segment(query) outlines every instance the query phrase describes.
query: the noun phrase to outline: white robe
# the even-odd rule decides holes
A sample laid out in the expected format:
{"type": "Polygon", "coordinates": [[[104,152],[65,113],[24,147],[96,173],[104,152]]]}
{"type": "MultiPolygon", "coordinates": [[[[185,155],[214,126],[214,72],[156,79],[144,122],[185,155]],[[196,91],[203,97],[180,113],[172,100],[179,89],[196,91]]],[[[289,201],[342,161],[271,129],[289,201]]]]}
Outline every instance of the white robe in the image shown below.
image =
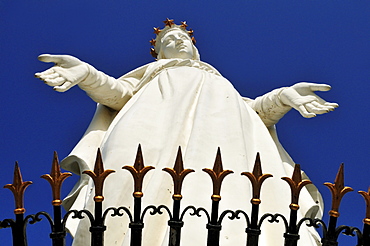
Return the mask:
{"type": "MultiPolygon", "coordinates": [[[[166,204],[172,211],[172,198],[173,186],[171,176],[161,170],[165,167],[173,168],[178,146],[182,148],[184,167],[196,170],[184,179],[182,194],[182,210],[188,205],[206,208],[210,213],[212,189],[211,178],[201,169],[213,167],[217,149],[221,149],[223,168],[235,171],[224,179],[221,190],[220,213],[226,209],[236,210],[241,209],[250,215],[251,184],[248,178],[239,173],[252,171],[257,152],[260,153],[263,173],[268,173],[274,175],[263,183],[261,194],[260,216],[266,213],[283,213],[289,220],[290,186],[280,177],[291,177],[293,169],[293,162],[278,142],[274,125],[288,109],[278,101],[279,89],[253,100],[242,98],[229,81],[220,75],[217,70],[205,63],[192,60],[170,59],[162,59],[137,69],[116,80],[90,67],[90,75],[80,85],[94,100],[109,107],[98,105],[97,111],[91,124],[82,139],[68,157],[62,161],[62,167],[78,174],[87,169],[93,170],[96,148],[101,147],[105,169],[113,169],[117,172],[108,176],[104,185],[104,208],[124,206],[133,208],[133,178],[127,170],[121,170],[124,165],[133,165],[138,144],[141,144],[144,158],[144,164],[156,167],[144,177],[143,194],[143,208],[149,204],[166,204]]],[[[157,246],[168,245],[168,218],[167,214],[151,216],[147,214],[144,221],[143,245],[157,246]]],[[[93,201],[94,191],[92,183],[85,174],[81,178],[64,202],[66,207],[72,209],[88,209],[93,212],[93,201]]],[[[206,216],[198,217],[187,214],[184,219],[184,223],[181,246],[206,245],[206,216]]],[[[108,216],[106,220],[105,245],[129,245],[129,233],[127,216],[121,217],[112,217],[108,216]]],[[[220,245],[246,245],[246,224],[243,219],[231,221],[225,217],[221,233],[220,245]]],[[[300,198],[299,216],[321,216],[322,206],[321,196],[312,184],[309,191],[303,188],[300,198]]],[[[265,220],[260,237],[260,245],[283,245],[283,222],[271,224],[265,220]]],[[[75,235],[74,246],[88,245],[90,236],[88,231],[89,223],[87,219],[81,221],[69,219],[68,228],[75,235]]],[[[300,231],[299,245],[309,246],[316,245],[318,234],[313,235],[304,224],[300,231]]]]}

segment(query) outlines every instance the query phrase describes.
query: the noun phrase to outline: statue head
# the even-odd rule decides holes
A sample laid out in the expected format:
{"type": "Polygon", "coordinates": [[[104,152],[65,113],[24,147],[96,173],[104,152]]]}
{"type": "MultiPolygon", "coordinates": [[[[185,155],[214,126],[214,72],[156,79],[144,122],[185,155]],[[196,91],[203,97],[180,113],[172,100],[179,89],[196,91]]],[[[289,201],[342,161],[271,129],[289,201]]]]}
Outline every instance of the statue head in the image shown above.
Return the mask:
{"type": "Polygon", "coordinates": [[[167,18],[164,22],[166,26],[162,30],[158,28],[154,28],[154,32],[157,36],[156,35],[156,39],[152,39],[150,42],[155,48],[151,48],[151,52],[152,56],[158,59],[163,59],[178,58],[187,59],[200,60],[199,52],[195,46],[195,40],[193,36],[192,38],[193,32],[190,28],[189,32],[186,28],[187,24],[184,22],[180,22],[183,24],[179,25],[174,24],[173,20],[167,18]]]}

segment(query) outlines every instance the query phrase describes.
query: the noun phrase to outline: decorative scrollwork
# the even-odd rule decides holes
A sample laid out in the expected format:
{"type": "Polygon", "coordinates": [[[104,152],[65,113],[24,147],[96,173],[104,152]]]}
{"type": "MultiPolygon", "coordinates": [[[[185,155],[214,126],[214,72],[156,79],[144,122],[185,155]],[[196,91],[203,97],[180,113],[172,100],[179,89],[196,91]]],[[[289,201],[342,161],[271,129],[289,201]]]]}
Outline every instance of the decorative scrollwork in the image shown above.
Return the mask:
{"type": "Polygon", "coordinates": [[[8,228],[13,226],[15,223],[16,222],[12,219],[5,219],[2,221],[0,221],[0,229],[4,228],[8,228]]]}
{"type": "Polygon", "coordinates": [[[298,222],[297,226],[297,230],[298,232],[300,228],[304,222],[308,221],[310,223],[306,223],[306,226],[311,227],[318,228],[320,227],[316,224],[318,223],[315,223],[315,220],[311,218],[303,218],[298,222]]]}
{"type": "Polygon", "coordinates": [[[143,210],[140,220],[143,221],[145,215],[148,210],[151,209],[150,214],[153,215],[158,214],[156,213],[160,214],[164,214],[163,213],[161,210],[163,207],[168,213],[170,218],[172,219],[172,215],[168,207],[164,205],[160,205],[157,207],[153,205],[149,205],[151,206],[148,206],[143,210]]]}
{"type": "Polygon", "coordinates": [[[250,225],[250,219],[247,213],[241,210],[236,210],[235,213],[236,218],[239,219],[240,219],[240,216],[238,215],[243,214],[246,220],[247,226],[248,228],[250,225]]]}
{"type": "Polygon", "coordinates": [[[46,218],[50,225],[52,231],[54,224],[54,222],[52,218],[47,212],[41,211],[34,215],[28,215],[25,219],[26,222],[29,218],[30,219],[29,222],[30,224],[34,224],[38,222],[42,221],[42,216],[46,218]]]}
{"type": "Polygon", "coordinates": [[[282,215],[277,213],[278,214],[274,214],[266,213],[268,214],[264,214],[261,218],[258,224],[258,228],[261,228],[261,226],[264,220],[268,218],[269,217],[271,218],[268,220],[270,223],[274,223],[274,222],[278,223],[280,222],[278,218],[280,217],[283,220],[286,230],[288,229],[288,222],[286,218],[282,215]]]}
{"type": "Polygon", "coordinates": [[[180,219],[182,221],[186,212],[189,210],[193,210],[192,214],[190,211],[190,215],[192,216],[196,216],[195,215],[199,217],[201,217],[201,216],[200,212],[204,212],[207,217],[207,220],[209,224],[211,220],[210,217],[210,216],[207,210],[201,207],[197,209],[193,206],[189,205],[191,206],[186,207],[181,214],[180,219]]]}
{"type": "Polygon", "coordinates": [[[30,224],[34,224],[41,221],[43,219],[38,216],[34,214],[30,214],[32,215],[27,215],[24,220],[23,222],[25,226],[28,222],[30,224]]]}
{"type": "Polygon", "coordinates": [[[72,218],[77,218],[81,219],[86,218],[82,215],[84,214],[87,215],[88,219],[89,218],[91,225],[94,221],[94,217],[92,213],[90,211],[86,210],[81,210],[77,212],[72,218]]]}
{"type": "Polygon", "coordinates": [[[124,211],[128,216],[131,223],[133,222],[133,218],[131,213],[129,209],[125,207],[119,207],[117,208],[111,207],[107,209],[104,212],[102,218],[104,222],[106,217],[110,211],[112,211],[114,212],[110,215],[113,217],[118,216],[120,217],[124,215],[124,213],[120,211],[124,211]]]}
{"type": "Polygon", "coordinates": [[[322,229],[323,237],[326,237],[327,235],[328,229],[324,221],[320,219],[314,218],[316,219],[313,219],[312,223],[307,224],[307,226],[312,226],[316,228],[319,228],[321,225],[322,229]]]}
{"type": "Polygon", "coordinates": [[[87,215],[89,219],[91,224],[94,222],[94,218],[92,214],[87,210],[79,210],[81,211],[75,210],[70,210],[64,215],[62,223],[63,228],[65,228],[66,224],[66,222],[71,215],[72,215],[71,219],[83,219],[86,217],[83,214],[87,215]]]}
{"type": "Polygon", "coordinates": [[[234,211],[230,210],[226,210],[222,212],[219,218],[218,223],[219,224],[221,224],[224,218],[227,214],[231,214],[227,217],[231,220],[238,219],[241,217],[238,217],[234,211]]]}
{"type": "Polygon", "coordinates": [[[355,236],[354,232],[356,232],[358,241],[359,243],[362,239],[362,234],[358,228],[349,226],[342,225],[342,226],[337,227],[335,233],[336,238],[338,238],[340,234],[341,233],[348,236],[355,236]]]}

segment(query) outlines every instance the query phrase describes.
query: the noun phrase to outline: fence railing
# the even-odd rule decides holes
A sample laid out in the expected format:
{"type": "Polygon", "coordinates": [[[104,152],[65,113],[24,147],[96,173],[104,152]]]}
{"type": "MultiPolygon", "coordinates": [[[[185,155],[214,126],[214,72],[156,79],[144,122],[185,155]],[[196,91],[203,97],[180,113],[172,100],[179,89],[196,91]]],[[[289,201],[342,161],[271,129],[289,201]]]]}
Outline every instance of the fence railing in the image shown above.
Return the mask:
{"type": "Polygon", "coordinates": [[[222,222],[226,215],[230,220],[244,218],[247,224],[246,233],[246,246],[257,246],[262,224],[282,221],[285,227],[284,240],[284,246],[296,246],[299,239],[299,231],[302,226],[321,228],[323,236],[321,242],[323,246],[333,246],[338,245],[338,237],[341,233],[357,237],[357,246],[370,246],[370,190],[358,192],[364,197],[366,205],[366,216],[364,220],[362,229],[345,225],[337,226],[337,220],[339,216],[339,206],[344,195],[353,189],[344,185],[343,163],[340,167],[334,183],[324,183],[330,189],[332,196],[332,203],[329,220],[327,224],[320,219],[303,218],[298,221],[297,214],[299,207],[299,195],[302,188],[312,182],[308,180],[302,180],[300,166],[296,164],[291,178],[287,177],[281,178],[289,184],[291,192],[290,214],[288,218],[281,214],[268,214],[259,215],[260,193],[263,182],[273,175],[263,174],[258,152],[255,162],[253,172],[243,172],[242,175],[248,177],[252,185],[253,193],[251,200],[252,207],[250,213],[240,210],[233,211],[231,210],[219,211],[220,191],[223,179],[233,171],[223,169],[220,150],[218,149],[213,169],[203,169],[211,178],[213,183],[212,206],[211,211],[191,205],[181,210],[181,196],[182,183],[185,177],[195,170],[189,169],[184,169],[182,158],[181,149],[178,149],[177,157],[173,168],[164,168],[163,170],[171,175],[174,184],[173,203],[172,210],[164,205],[142,207],[142,182],[147,172],[155,168],[151,166],[144,166],[143,158],[140,145],[139,145],[134,165],[122,167],[132,174],[134,181],[134,204],[133,211],[126,207],[110,207],[103,211],[102,206],[104,198],[103,193],[103,184],[108,175],[114,172],[114,170],[104,170],[100,150],[98,150],[95,164],[94,171],[88,170],[83,172],[91,177],[95,185],[95,194],[94,199],[95,205],[94,212],[86,210],[72,210],[62,215],[60,192],[63,181],[72,174],[61,172],[57,155],[55,152],[50,174],[41,175],[51,184],[53,199],[53,215],[43,212],[25,216],[25,211],[23,198],[25,190],[32,182],[23,180],[17,162],[15,167],[13,184],[8,184],[4,186],[13,192],[15,202],[14,219],[5,219],[0,222],[0,228],[11,228],[14,246],[27,246],[26,228],[29,224],[33,224],[40,221],[44,218],[50,223],[51,229],[50,237],[53,246],[64,246],[66,242],[66,221],[71,218],[78,219],[88,218],[90,222],[91,246],[100,246],[104,245],[105,220],[107,216],[121,216],[125,214],[130,218],[129,227],[131,231],[131,246],[142,246],[142,232],[144,225],[144,217],[157,214],[167,213],[169,217],[168,225],[170,229],[169,238],[169,246],[179,246],[181,242],[181,230],[184,224],[183,220],[186,213],[192,216],[200,216],[204,214],[207,218],[206,227],[208,231],[207,246],[218,246],[222,222]]]}

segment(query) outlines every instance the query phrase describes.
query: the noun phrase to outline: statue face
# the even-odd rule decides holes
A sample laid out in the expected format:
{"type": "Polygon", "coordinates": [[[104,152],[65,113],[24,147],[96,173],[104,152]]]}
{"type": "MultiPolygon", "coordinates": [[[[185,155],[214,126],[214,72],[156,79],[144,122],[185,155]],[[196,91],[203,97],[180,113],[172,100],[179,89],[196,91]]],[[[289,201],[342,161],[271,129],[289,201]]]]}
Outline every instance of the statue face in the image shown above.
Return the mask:
{"type": "Polygon", "coordinates": [[[175,29],[175,30],[169,32],[165,34],[161,40],[161,47],[160,47],[162,54],[163,52],[164,58],[168,59],[173,58],[192,59],[193,57],[193,47],[191,39],[184,32],[175,29]]]}

